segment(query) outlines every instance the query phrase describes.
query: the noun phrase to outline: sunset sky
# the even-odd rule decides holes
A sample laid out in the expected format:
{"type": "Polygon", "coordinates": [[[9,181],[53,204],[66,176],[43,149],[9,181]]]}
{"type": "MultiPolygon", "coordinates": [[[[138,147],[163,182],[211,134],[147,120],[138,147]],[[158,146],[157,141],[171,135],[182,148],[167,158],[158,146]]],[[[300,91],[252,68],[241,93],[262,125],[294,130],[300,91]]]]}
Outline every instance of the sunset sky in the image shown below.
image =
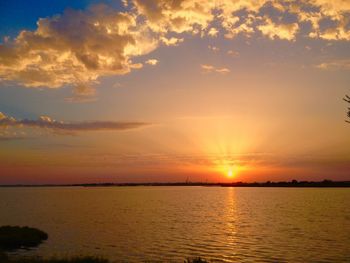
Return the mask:
{"type": "Polygon", "coordinates": [[[210,182],[304,180],[350,180],[350,124],[345,122],[348,105],[341,99],[350,92],[350,1],[346,0],[158,0],[103,1],[85,0],[17,1],[0,1],[0,184],[82,183],[101,182],[175,182],[188,180],[210,182]]]}

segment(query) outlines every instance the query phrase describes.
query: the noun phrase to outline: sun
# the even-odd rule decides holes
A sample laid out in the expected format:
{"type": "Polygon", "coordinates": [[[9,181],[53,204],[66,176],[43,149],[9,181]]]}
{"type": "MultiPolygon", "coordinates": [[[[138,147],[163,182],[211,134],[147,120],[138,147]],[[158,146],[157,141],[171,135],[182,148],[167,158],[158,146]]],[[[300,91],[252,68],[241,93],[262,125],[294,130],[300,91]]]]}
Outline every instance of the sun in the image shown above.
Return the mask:
{"type": "Polygon", "coordinates": [[[229,165],[231,166],[227,166],[225,169],[226,176],[229,178],[235,177],[237,175],[238,171],[238,167],[235,165],[229,165]]]}
{"type": "Polygon", "coordinates": [[[221,175],[229,179],[231,179],[237,177],[240,173],[243,168],[243,167],[237,164],[233,164],[232,162],[226,161],[222,161],[222,164],[218,166],[218,170],[221,175]]]}

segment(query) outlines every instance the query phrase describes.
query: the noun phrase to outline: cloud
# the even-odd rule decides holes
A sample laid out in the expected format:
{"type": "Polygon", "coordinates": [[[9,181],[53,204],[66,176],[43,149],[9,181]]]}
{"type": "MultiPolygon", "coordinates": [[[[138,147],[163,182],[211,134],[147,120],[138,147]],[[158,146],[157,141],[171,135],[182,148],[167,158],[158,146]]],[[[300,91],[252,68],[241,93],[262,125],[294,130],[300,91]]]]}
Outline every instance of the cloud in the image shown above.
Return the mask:
{"type": "Polygon", "coordinates": [[[193,33],[199,31],[205,30],[214,18],[212,11],[215,7],[215,1],[211,0],[185,0],[179,1],[157,0],[150,0],[146,1],[142,0],[133,0],[133,1],[137,14],[145,18],[147,24],[152,31],[160,33],[166,33],[170,32],[181,33],[193,33]]]}
{"type": "Polygon", "coordinates": [[[66,132],[70,133],[88,131],[121,131],[135,129],[143,127],[150,125],[150,123],[140,122],[131,122],[101,121],[68,122],[58,121],[46,116],[41,116],[35,120],[23,119],[21,120],[10,117],[0,112],[0,128],[6,129],[11,128],[29,128],[44,129],[56,132],[66,132]]]}
{"type": "Polygon", "coordinates": [[[157,65],[159,61],[156,59],[150,59],[146,61],[146,65],[147,64],[154,66],[157,65]]]}
{"type": "Polygon", "coordinates": [[[1,112],[0,113],[0,121],[3,119],[7,118],[7,116],[1,112]]]}
{"type": "Polygon", "coordinates": [[[272,0],[241,0],[237,1],[215,0],[180,0],[176,1],[160,0],[131,0],[123,2],[125,7],[123,11],[101,4],[95,5],[86,10],[67,10],[62,14],[38,20],[36,29],[32,31],[22,30],[15,39],[5,38],[0,47],[0,80],[15,82],[27,87],[36,88],[59,88],[67,85],[75,87],[72,100],[88,100],[84,94],[75,95],[81,86],[93,86],[104,76],[127,74],[133,70],[142,68],[143,64],[132,62],[136,58],[148,54],[162,45],[171,46],[177,45],[192,35],[217,37],[221,34],[227,38],[233,38],[239,35],[251,36],[259,31],[270,40],[281,39],[294,42],[298,36],[336,41],[341,40],[350,41],[350,2],[343,0],[318,0],[296,1],[272,0]],[[292,17],[296,21],[285,23],[287,17],[292,17]]]}
{"type": "Polygon", "coordinates": [[[125,74],[136,68],[140,68],[141,64],[134,64],[131,59],[136,56],[146,54],[155,49],[158,41],[152,37],[148,28],[138,25],[135,17],[132,13],[120,12],[103,5],[96,5],[85,11],[66,10],[63,14],[49,18],[39,19],[37,29],[33,31],[23,31],[12,41],[0,45],[0,75],[2,80],[17,81],[27,87],[40,87],[57,88],[67,85],[79,86],[96,82],[99,76],[118,75],[125,74]]]}
{"type": "Polygon", "coordinates": [[[255,32],[253,25],[254,20],[253,17],[249,17],[245,19],[241,19],[237,17],[232,17],[222,16],[223,20],[222,22],[222,26],[226,31],[226,32],[224,36],[229,39],[231,39],[235,37],[240,34],[243,34],[249,37],[249,36],[255,32]]]}
{"type": "Polygon", "coordinates": [[[240,55],[238,51],[230,50],[228,50],[227,53],[229,56],[234,57],[239,57],[239,55],[240,55]]]}
{"type": "Polygon", "coordinates": [[[192,155],[184,154],[160,154],[153,153],[148,154],[121,154],[89,155],[89,161],[94,160],[100,164],[102,159],[105,166],[107,162],[110,166],[133,165],[138,164],[138,166],[149,166],[154,167],[160,165],[166,166],[168,167],[173,165],[183,167],[196,165],[214,167],[227,166],[234,165],[245,166],[253,164],[266,164],[271,156],[271,154],[263,153],[230,154],[190,154],[192,155]]]}
{"type": "Polygon", "coordinates": [[[283,24],[277,24],[273,22],[270,18],[266,17],[265,17],[264,21],[265,21],[263,25],[258,26],[258,28],[262,33],[263,35],[267,36],[271,39],[280,38],[278,39],[291,40],[295,40],[296,35],[297,31],[298,33],[299,27],[297,23],[283,24]]]}
{"type": "Polygon", "coordinates": [[[174,37],[168,38],[163,36],[159,39],[167,46],[175,46],[184,41],[184,39],[182,38],[178,38],[174,37]]]}
{"type": "Polygon", "coordinates": [[[219,32],[216,28],[213,27],[209,29],[208,34],[209,36],[213,37],[217,37],[219,32]]]}
{"type": "Polygon", "coordinates": [[[307,9],[307,6],[298,5],[294,5],[292,12],[298,16],[300,22],[309,22],[312,27],[312,31],[308,35],[309,37],[314,38],[318,38],[328,40],[350,40],[349,20],[350,10],[350,2],[345,0],[334,0],[330,1],[324,0],[309,0],[308,2],[309,6],[319,11],[312,11],[312,9],[307,9]],[[324,23],[325,20],[329,20],[332,22],[324,23]]]}
{"type": "Polygon", "coordinates": [[[208,45],[208,49],[213,50],[211,51],[216,52],[220,51],[220,48],[216,47],[217,46],[208,45]]]}
{"type": "Polygon", "coordinates": [[[215,70],[217,73],[224,74],[230,73],[230,70],[227,68],[216,68],[215,70]]]}
{"type": "MultiPolygon", "coordinates": [[[[250,152],[242,154],[176,154],[139,154],[112,154],[98,155],[94,154],[86,156],[90,162],[100,165],[116,167],[133,165],[137,164],[138,167],[153,167],[161,165],[165,167],[169,167],[171,166],[184,168],[190,166],[205,166],[213,168],[236,166],[243,168],[249,168],[258,166],[263,167],[275,168],[282,167],[312,167],[326,164],[325,160],[330,160],[330,157],[325,155],[310,156],[304,155],[290,155],[281,157],[281,156],[271,153],[265,152],[250,152]]],[[[331,162],[333,165],[345,163],[347,164],[348,160],[337,159],[331,158],[331,162]]]]}
{"type": "Polygon", "coordinates": [[[202,70],[204,71],[202,72],[211,72],[215,70],[214,66],[206,64],[202,64],[203,65],[200,65],[202,70]]]}
{"type": "Polygon", "coordinates": [[[83,83],[82,84],[75,86],[73,90],[73,96],[65,98],[65,101],[74,103],[89,102],[96,101],[96,90],[93,88],[83,83]]]}
{"type": "Polygon", "coordinates": [[[316,68],[323,70],[350,70],[350,60],[338,60],[334,61],[326,62],[316,65],[316,68]]]}
{"type": "Polygon", "coordinates": [[[224,67],[222,68],[214,67],[213,65],[205,64],[201,64],[200,67],[201,67],[202,73],[216,73],[225,74],[230,73],[230,70],[229,69],[224,67]]]}
{"type": "Polygon", "coordinates": [[[206,33],[208,36],[217,37],[221,30],[217,26],[213,27],[211,24],[220,25],[226,38],[233,38],[239,34],[251,35],[259,31],[271,39],[276,39],[295,40],[296,36],[300,31],[302,25],[304,29],[309,30],[305,22],[311,23],[312,29],[308,34],[309,37],[331,40],[350,40],[349,19],[350,12],[349,1],[341,0],[336,0],[332,1],[324,0],[291,1],[277,0],[256,0],[236,1],[214,0],[183,0],[179,1],[153,0],[146,1],[140,0],[133,0],[135,8],[137,14],[145,18],[147,25],[155,32],[166,34],[170,32],[197,34],[202,35],[206,33]],[[320,29],[324,19],[331,19],[335,24],[330,23],[326,29],[320,29]],[[295,17],[296,21],[292,23],[281,22],[287,17],[295,17]],[[273,13],[278,13],[278,23],[272,21],[273,13]],[[274,8],[277,12],[272,11],[274,8]]]}

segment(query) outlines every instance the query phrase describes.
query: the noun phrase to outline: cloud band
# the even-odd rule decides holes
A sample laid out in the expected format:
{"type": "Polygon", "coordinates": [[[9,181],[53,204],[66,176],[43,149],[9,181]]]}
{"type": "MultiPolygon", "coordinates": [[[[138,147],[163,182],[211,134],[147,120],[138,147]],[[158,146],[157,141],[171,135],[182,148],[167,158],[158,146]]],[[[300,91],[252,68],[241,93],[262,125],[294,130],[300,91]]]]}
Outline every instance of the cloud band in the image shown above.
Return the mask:
{"type": "Polygon", "coordinates": [[[75,122],[67,122],[57,121],[47,116],[42,116],[35,120],[31,120],[27,119],[19,120],[12,117],[7,116],[0,112],[0,127],[14,127],[31,128],[48,129],[56,131],[76,132],[89,131],[121,131],[135,129],[143,127],[150,125],[150,123],[140,122],[124,122],[102,121],[97,121],[75,122]]]}

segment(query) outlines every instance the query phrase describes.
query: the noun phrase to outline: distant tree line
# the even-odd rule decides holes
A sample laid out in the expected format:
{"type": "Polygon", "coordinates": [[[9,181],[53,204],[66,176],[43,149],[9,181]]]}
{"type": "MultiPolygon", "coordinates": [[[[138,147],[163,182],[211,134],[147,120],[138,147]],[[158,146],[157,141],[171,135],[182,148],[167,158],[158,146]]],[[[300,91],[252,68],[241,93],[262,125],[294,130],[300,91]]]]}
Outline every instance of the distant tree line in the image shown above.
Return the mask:
{"type": "MultiPolygon", "coordinates": [[[[347,118],[346,122],[350,123],[350,107],[348,107],[347,118]]],[[[350,96],[346,95],[344,99],[344,101],[345,101],[350,104],[350,96]]]]}

